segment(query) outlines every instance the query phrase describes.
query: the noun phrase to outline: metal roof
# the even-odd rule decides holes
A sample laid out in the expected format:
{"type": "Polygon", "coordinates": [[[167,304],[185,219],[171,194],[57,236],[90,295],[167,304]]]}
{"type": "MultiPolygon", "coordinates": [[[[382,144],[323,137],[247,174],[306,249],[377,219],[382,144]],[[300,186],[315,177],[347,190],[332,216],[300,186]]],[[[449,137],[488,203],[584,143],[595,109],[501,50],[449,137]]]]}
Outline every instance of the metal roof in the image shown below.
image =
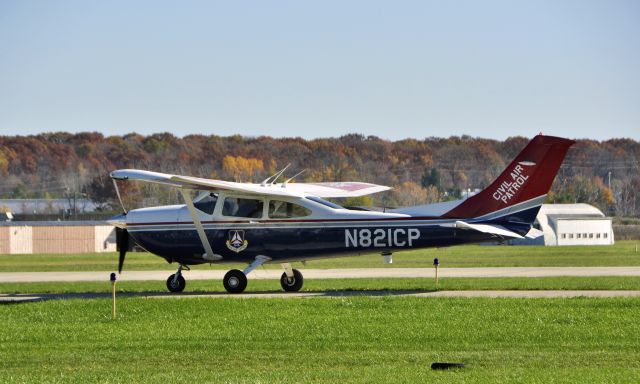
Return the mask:
{"type": "Polygon", "coordinates": [[[12,221],[8,222],[0,222],[0,227],[14,227],[29,226],[33,227],[54,226],[110,226],[112,225],[105,221],[12,221]]]}
{"type": "Polygon", "coordinates": [[[576,204],[543,204],[541,207],[538,215],[553,216],[557,218],[562,216],[562,218],[595,217],[599,217],[603,218],[606,216],[599,209],[591,205],[583,203],[578,203],[576,204]]]}

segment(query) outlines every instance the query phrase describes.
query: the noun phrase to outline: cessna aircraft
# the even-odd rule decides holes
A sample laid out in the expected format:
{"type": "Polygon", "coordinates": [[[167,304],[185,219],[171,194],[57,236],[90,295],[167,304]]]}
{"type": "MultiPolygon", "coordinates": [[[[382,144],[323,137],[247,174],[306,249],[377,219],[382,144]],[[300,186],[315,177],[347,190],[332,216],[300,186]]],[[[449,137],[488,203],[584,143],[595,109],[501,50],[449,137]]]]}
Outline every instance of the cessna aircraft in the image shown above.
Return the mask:
{"type": "Polygon", "coordinates": [[[538,135],[524,148],[493,183],[477,194],[464,200],[386,210],[382,212],[347,209],[323,199],[362,196],[387,190],[389,187],[359,182],[310,183],[277,182],[284,170],[258,184],[239,183],[131,169],[116,170],[110,173],[120,197],[116,181],[139,181],[162,184],[178,188],[186,204],[135,209],[109,220],[117,229],[117,242],[119,246],[119,272],[121,272],[130,237],[143,248],[179,266],[176,273],[168,277],[167,286],[171,292],[180,292],[186,287],[182,271],[189,269],[189,265],[208,263],[248,263],[244,270],[231,269],[223,278],[224,288],[231,293],[242,293],[247,285],[247,274],[265,263],[281,263],[284,269],[280,282],[284,291],[299,291],[303,284],[303,275],[289,263],[321,258],[379,252],[389,260],[392,252],[407,249],[451,246],[461,244],[539,236],[541,232],[531,227],[567,152],[574,141],[558,137],[538,135]],[[194,199],[193,191],[200,191],[194,199]]]}

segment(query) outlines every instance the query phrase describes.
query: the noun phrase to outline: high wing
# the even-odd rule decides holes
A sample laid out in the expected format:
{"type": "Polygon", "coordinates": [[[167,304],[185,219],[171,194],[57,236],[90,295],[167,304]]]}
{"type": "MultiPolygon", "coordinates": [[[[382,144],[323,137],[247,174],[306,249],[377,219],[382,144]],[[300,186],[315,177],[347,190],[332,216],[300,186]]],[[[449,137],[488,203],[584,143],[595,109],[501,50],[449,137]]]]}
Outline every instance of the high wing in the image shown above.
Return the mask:
{"type": "Polygon", "coordinates": [[[260,195],[293,196],[313,195],[323,198],[357,197],[371,194],[391,189],[390,187],[362,182],[339,182],[317,183],[294,183],[262,184],[240,183],[178,175],[174,175],[143,170],[129,169],[124,169],[111,172],[111,178],[115,180],[134,180],[162,184],[185,189],[216,190],[230,191],[260,195]]]}
{"type": "Polygon", "coordinates": [[[384,191],[391,189],[390,187],[386,186],[360,182],[323,182],[321,183],[304,183],[278,184],[279,187],[292,191],[304,194],[309,194],[324,198],[356,197],[363,196],[384,191]]]}

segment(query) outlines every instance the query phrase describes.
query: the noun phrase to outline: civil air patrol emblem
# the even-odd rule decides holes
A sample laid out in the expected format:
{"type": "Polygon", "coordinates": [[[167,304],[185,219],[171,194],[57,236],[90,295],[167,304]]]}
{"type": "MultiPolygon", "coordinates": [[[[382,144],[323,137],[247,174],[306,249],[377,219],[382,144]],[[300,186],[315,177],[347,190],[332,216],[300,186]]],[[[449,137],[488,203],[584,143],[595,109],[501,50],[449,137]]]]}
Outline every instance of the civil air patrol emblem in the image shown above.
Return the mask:
{"type": "Polygon", "coordinates": [[[242,230],[230,230],[228,233],[228,239],[226,242],[226,246],[232,251],[238,253],[246,249],[248,245],[248,241],[244,239],[245,232],[242,230]]]}

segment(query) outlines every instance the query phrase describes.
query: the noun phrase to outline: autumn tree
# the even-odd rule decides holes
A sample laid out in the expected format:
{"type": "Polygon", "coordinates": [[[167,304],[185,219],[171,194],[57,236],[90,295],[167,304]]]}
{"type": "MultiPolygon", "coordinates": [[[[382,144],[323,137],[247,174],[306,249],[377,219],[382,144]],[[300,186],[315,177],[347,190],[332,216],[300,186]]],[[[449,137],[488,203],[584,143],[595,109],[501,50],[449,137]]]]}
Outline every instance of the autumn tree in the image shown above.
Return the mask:
{"type": "MultiPolygon", "coordinates": [[[[161,133],[145,136],[134,133],[108,136],[94,132],[76,133],[52,132],[28,136],[0,136],[0,197],[28,198],[49,196],[58,198],[81,193],[103,203],[105,209],[118,209],[109,173],[118,168],[136,168],[173,174],[257,182],[281,169],[285,164],[291,164],[287,176],[306,169],[296,180],[308,182],[327,181],[363,181],[395,187],[396,192],[372,195],[372,205],[389,206],[396,199],[403,204],[459,198],[461,190],[486,187],[527,143],[530,138],[514,137],[501,141],[464,136],[415,138],[396,141],[358,134],[308,140],[297,137],[288,138],[199,135],[178,137],[171,133],[161,133]]],[[[640,143],[630,139],[613,139],[605,141],[579,140],[569,151],[549,194],[549,202],[583,202],[596,205],[605,212],[635,216],[640,216],[640,143]]],[[[136,183],[122,183],[122,188],[133,195],[122,198],[141,204],[180,202],[179,196],[174,190],[155,185],[124,186],[136,183]]]]}
{"type": "Polygon", "coordinates": [[[222,162],[222,170],[237,182],[245,182],[252,181],[257,174],[257,172],[261,172],[264,168],[263,161],[255,158],[245,158],[241,156],[233,157],[235,156],[226,155],[222,162]]]}
{"type": "Polygon", "coordinates": [[[427,204],[439,201],[440,195],[436,187],[435,186],[431,186],[424,188],[417,183],[408,181],[395,188],[392,193],[393,201],[399,206],[410,206],[427,204]]]}

